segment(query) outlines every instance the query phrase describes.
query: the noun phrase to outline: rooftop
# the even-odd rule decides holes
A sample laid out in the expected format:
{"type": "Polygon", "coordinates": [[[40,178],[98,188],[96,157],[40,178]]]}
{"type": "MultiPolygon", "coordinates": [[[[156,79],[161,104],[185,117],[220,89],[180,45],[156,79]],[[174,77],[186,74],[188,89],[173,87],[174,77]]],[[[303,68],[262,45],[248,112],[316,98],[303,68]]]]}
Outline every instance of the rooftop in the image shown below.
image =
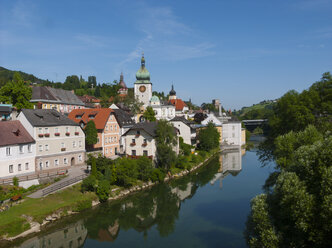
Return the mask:
{"type": "Polygon", "coordinates": [[[26,130],[20,122],[21,121],[14,120],[16,121],[4,121],[0,122],[0,146],[4,146],[15,145],[33,143],[36,142],[26,130]]]}
{"type": "Polygon", "coordinates": [[[67,117],[76,123],[80,123],[83,122],[85,126],[91,119],[95,124],[96,128],[100,130],[103,130],[107,122],[109,117],[113,111],[112,109],[108,108],[97,108],[93,109],[78,109],[72,110],[67,117]]]}

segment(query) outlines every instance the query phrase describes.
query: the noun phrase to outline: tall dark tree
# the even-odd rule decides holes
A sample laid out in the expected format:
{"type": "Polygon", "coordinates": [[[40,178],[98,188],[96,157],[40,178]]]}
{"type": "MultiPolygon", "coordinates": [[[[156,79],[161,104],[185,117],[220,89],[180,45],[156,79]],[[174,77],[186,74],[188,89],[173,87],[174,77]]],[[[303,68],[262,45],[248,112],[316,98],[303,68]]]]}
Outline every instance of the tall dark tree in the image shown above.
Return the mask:
{"type": "Polygon", "coordinates": [[[148,106],[143,114],[143,117],[146,119],[144,120],[151,121],[156,121],[155,113],[152,107],[148,106]]]}
{"type": "Polygon", "coordinates": [[[79,89],[80,87],[80,81],[77,75],[73,75],[71,76],[67,76],[67,77],[63,85],[63,89],[68,90],[72,90],[79,89]]]}
{"type": "Polygon", "coordinates": [[[95,124],[91,119],[87,124],[84,131],[85,131],[85,133],[86,145],[91,146],[97,143],[98,136],[98,132],[96,128],[95,124]]]}
{"type": "Polygon", "coordinates": [[[209,122],[206,128],[203,128],[203,129],[199,131],[198,138],[198,145],[199,149],[206,151],[209,151],[215,148],[219,147],[220,143],[219,142],[220,138],[220,134],[217,129],[212,122],[209,122]]]}
{"type": "Polygon", "coordinates": [[[95,88],[97,85],[96,77],[94,76],[89,76],[88,79],[88,88],[93,88],[91,87],[95,88]]]}

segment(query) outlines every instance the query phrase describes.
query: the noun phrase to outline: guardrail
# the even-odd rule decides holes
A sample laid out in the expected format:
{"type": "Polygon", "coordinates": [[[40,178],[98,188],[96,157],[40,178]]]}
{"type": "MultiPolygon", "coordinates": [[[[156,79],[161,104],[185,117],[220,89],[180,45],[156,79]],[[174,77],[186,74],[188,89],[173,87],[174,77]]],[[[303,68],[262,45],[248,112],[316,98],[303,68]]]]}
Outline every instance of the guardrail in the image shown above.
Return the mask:
{"type": "Polygon", "coordinates": [[[84,178],[88,177],[88,174],[85,174],[78,176],[74,178],[68,180],[52,186],[47,187],[46,189],[42,190],[42,196],[44,196],[51,193],[77,182],[84,179],[84,178]]]}

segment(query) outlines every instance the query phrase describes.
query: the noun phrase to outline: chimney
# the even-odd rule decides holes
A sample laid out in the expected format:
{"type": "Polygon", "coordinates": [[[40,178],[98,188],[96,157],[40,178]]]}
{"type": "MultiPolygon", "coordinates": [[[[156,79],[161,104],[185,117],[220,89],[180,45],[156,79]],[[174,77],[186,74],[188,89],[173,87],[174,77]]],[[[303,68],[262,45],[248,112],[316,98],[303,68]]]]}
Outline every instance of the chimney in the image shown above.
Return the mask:
{"type": "Polygon", "coordinates": [[[221,103],[219,103],[219,116],[222,116],[222,112],[221,103]]]}

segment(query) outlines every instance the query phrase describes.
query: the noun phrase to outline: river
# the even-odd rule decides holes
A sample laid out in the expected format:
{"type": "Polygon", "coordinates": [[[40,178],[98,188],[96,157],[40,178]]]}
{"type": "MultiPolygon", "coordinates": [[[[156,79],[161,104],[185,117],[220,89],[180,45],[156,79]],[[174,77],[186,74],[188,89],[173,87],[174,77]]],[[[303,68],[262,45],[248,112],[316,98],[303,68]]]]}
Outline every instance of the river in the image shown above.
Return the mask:
{"type": "Polygon", "coordinates": [[[159,247],[246,247],[243,233],[247,216],[250,210],[250,199],[262,191],[262,186],[269,173],[274,169],[271,165],[262,167],[254,150],[245,152],[238,150],[233,150],[222,153],[208,164],[192,174],[165,184],[158,185],[149,190],[144,191],[115,202],[102,204],[96,208],[65,219],[51,226],[46,230],[27,240],[13,243],[13,247],[39,248],[46,247],[159,247]]]}

